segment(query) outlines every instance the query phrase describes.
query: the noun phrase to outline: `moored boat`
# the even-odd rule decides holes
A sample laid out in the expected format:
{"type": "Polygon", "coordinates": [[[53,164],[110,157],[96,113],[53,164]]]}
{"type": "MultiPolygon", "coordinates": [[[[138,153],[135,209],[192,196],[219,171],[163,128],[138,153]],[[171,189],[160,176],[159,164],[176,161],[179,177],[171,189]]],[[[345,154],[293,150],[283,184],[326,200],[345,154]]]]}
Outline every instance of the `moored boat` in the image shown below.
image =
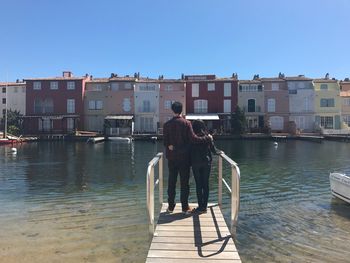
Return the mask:
{"type": "Polygon", "coordinates": [[[329,175],[331,191],[334,196],[348,203],[350,203],[350,176],[346,175],[347,174],[334,172],[329,175]]]}
{"type": "Polygon", "coordinates": [[[5,145],[10,144],[17,143],[17,140],[4,138],[2,139],[0,139],[0,145],[5,145]]]}

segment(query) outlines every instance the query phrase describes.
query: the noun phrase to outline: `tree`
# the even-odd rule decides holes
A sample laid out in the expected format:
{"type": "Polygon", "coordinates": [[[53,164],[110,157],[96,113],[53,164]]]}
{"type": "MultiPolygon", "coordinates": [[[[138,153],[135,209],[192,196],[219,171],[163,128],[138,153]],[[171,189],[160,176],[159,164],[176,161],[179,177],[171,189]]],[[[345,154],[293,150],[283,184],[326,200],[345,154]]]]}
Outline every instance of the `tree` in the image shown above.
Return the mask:
{"type": "Polygon", "coordinates": [[[7,113],[7,121],[8,133],[14,135],[19,136],[23,131],[23,121],[22,117],[23,115],[19,112],[21,111],[13,110],[8,110],[7,113]]]}
{"type": "Polygon", "coordinates": [[[244,111],[241,110],[239,106],[237,106],[235,112],[231,114],[231,133],[236,134],[243,134],[245,131],[246,124],[246,120],[245,116],[244,111]]]}

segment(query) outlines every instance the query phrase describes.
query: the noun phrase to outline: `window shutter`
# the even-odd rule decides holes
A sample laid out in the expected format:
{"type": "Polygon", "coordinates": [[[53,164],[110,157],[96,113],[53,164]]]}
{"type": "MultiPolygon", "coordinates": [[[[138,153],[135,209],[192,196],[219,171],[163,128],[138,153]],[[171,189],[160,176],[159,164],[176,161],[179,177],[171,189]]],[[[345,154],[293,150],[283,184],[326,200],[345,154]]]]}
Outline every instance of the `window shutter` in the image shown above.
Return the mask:
{"type": "Polygon", "coordinates": [[[341,128],[340,121],[340,117],[341,116],[337,115],[335,117],[335,127],[334,125],[335,129],[340,129],[341,128]]]}

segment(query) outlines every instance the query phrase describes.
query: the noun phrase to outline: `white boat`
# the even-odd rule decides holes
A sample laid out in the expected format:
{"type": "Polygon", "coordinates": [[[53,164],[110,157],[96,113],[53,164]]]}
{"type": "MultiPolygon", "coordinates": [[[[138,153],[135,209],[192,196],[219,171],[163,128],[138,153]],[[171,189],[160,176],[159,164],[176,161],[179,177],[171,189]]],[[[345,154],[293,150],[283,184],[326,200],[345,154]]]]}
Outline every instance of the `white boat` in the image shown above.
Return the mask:
{"type": "Polygon", "coordinates": [[[332,172],[334,173],[330,173],[329,180],[330,178],[330,185],[332,194],[336,197],[339,198],[348,203],[350,203],[350,176],[347,175],[343,173],[332,172]]]}
{"type": "Polygon", "coordinates": [[[118,142],[125,142],[130,143],[131,141],[131,139],[127,137],[108,137],[108,140],[118,142]]]}

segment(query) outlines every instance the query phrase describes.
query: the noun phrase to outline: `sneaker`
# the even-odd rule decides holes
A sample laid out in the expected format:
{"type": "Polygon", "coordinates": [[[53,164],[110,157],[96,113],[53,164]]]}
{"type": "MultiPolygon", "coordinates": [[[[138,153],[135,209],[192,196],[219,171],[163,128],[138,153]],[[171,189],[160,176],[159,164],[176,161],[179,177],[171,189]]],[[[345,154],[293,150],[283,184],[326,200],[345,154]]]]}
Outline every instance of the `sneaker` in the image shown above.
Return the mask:
{"type": "Polygon", "coordinates": [[[203,208],[197,207],[195,210],[196,213],[200,214],[207,213],[207,209],[205,208],[203,208]]]}
{"type": "Polygon", "coordinates": [[[168,208],[166,210],[167,213],[173,213],[175,207],[172,207],[168,206],[168,208]]]}
{"type": "Polygon", "coordinates": [[[191,214],[196,210],[192,208],[189,206],[188,205],[187,209],[182,210],[182,213],[186,215],[189,215],[191,214]]]}

